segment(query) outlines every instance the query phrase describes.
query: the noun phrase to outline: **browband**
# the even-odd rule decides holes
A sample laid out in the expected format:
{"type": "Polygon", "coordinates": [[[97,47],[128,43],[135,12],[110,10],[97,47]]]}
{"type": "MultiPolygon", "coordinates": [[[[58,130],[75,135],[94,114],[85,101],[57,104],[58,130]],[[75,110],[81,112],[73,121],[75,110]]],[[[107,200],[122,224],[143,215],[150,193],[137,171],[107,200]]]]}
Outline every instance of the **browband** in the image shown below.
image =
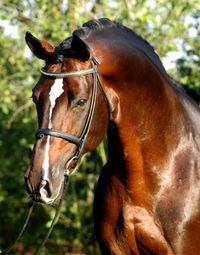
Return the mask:
{"type": "MultiPolygon", "coordinates": [[[[68,72],[56,73],[52,72],[54,73],[46,71],[44,68],[41,68],[40,71],[42,74],[47,76],[59,78],[72,77],[80,76],[94,73],[96,71],[92,68],[86,69],[78,71],[68,72]]],[[[96,72],[98,72],[97,70],[96,72]]]]}

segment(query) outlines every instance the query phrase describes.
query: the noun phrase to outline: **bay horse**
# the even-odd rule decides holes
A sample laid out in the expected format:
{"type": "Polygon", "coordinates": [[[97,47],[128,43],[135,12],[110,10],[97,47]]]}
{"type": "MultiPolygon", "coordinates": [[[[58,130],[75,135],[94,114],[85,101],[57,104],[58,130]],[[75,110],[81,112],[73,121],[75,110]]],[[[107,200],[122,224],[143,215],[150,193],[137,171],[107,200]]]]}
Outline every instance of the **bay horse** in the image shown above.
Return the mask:
{"type": "Polygon", "coordinates": [[[67,163],[69,174],[80,159],[81,155],[96,148],[107,132],[108,142],[108,161],[101,171],[95,195],[93,212],[94,216],[95,233],[103,255],[137,255],[141,254],[168,255],[200,255],[200,110],[193,100],[186,95],[183,90],[177,87],[166,72],[158,56],[148,42],[143,39],[131,30],[116,22],[104,18],[97,20],[92,20],[86,23],[80,28],[74,31],[72,37],[68,38],[56,47],[44,41],[37,39],[30,33],[26,33],[26,42],[34,54],[39,58],[45,60],[45,67],[41,69],[42,75],[33,90],[33,99],[37,109],[39,127],[31,161],[25,176],[27,188],[33,200],[48,203],[52,203],[60,199],[62,191],[65,168],[67,163]]]}

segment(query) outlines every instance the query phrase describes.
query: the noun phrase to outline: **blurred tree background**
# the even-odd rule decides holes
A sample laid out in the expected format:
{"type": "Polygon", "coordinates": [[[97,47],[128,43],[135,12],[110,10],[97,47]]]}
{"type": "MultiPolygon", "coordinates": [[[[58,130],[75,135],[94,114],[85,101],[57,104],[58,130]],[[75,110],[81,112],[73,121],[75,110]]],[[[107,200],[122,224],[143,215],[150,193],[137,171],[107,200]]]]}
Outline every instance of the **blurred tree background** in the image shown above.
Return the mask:
{"type": "MultiPolygon", "coordinates": [[[[151,43],[163,61],[170,75],[182,84],[184,88],[196,101],[200,103],[200,17],[200,0],[173,0],[169,1],[159,0],[38,0],[0,0],[0,136],[0,250],[8,246],[14,240],[19,229],[22,225],[28,208],[29,197],[26,193],[23,177],[29,162],[37,128],[36,113],[31,99],[32,89],[40,74],[39,70],[43,63],[32,55],[25,44],[24,37],[26,31],[30,31],[36,36],[56,46],[73,32],[72,31],[90,19],[104,17],[119,21],[136,32],[151,43]]],[[[93,152],[85,156],[81,167],[76,175],[72,179],[61,213],[59,220],[45,247],[41,253],[50,255],[57,254],[101,254],[97,245],[93,229],[92,210],[92,204],[95,187],[101,167],[106,161],[106,143],[104,142],[93,152]]],[[[44,236],[56,209],[52,206],[37,205],[34,212],[27,230],[11,254],[20,255],[24,254],[28,255],[33,254],[44,236]]]]}

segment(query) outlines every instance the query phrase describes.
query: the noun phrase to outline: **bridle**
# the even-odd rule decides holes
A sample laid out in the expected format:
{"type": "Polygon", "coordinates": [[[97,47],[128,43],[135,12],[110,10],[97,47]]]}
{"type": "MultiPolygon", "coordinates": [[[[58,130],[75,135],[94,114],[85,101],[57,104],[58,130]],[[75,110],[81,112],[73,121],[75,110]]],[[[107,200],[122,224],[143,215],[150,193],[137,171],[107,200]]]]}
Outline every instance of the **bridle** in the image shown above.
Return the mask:
{"type": "Polygon", "coordinates": [[[69,182],[70,178],[75,172],[78,168],[80,164],[81,158],[88,135],[93,117],[96,102],[97,90],[97,80],[98,82],[106,102],[110,121],[110,114],[111,116],[110,104],[107,96],[99,76],[97,65],[101,64],[97,57],[93,53],[89,46],[87,46],[92,56],[92,68],[73,72],[54,73],[46,71],[44,68],[41,68],[40,71],[43,75],[52,77],[56,78],[60,78],[75,77],[89,74],[93,74],[93,84],[91,100],[89,109],[86,121],[80,137],[75,136],[71,134],[59,130],[49,129],[50,128],[43,129],[39,129],[36,134],[36,139],[41,139],[44,135],[48,135],[63,139],[67,141],[76,145],[77,149],[73,157],[69,159],[66,165],[66,169],[64,173],[64,182],[62,194],[56,213],[49,229],[44,239],[35,255],[39,255],[42,248],[45,244],[48,238],[52,231],[59,213],[69,182]],[[72,166],[73,161],[76,163],[72,166]],[[72,167],[74,169],[71,171],[70,171],[72,167]]]}
{"type": "MultiPolygon", "coordinates": [[[[48,238],[52,231],[58,217],[60,210],[69,182],[70,178],[75,172],[78,168],[80,164],[81,158],[88,135],[93,117],[96,102],[97,90],[97,81],[98,81],[106,102],[110,121],[110,113],[111,115],[110,105],[109,101],[99,76],[97,65],[101,64],[98,58],[94,54],[88,45],[86,44],[92,56],[92,68],[71,72],[55,73],[46,71],[44,68],[41,68],[40,71],[43,75],[56,78],[60,78],[75,77],[89,74],[93,74],[93,84],[91,100],[89,109],[86,121],[83,129],[81,133],[80,137],[75,136],[71,134],[58,130],[51,129],[47,128],[43,129],[39,129],[36,134],[36,139],[41,139],[45,135],[49,135],[54,137],[61,138],[67,141],[76,145],[77,149],[73,157],[69,159],[66,165],[66,169],[64,173],[64,182],[63,189],[60,201],[50,227],[45,237],[37,251],[35,255],[38,255],[45,244],[48,238]],[[70,171],[72,166],[73,170],[70,171]],[[76,164],[71,164],[74,162],[76,164]]],[[[33,209],[34,201],[29,210],[27,217],[23,226],[19,234],[13,244],[8,248],[0,253],[1,254],[8,254],[17,242],[22,235],[28,223],[33,209]]]]}
{"type": "Polygon", "coordinates": [[[87,46],[92,56],[92,68],[71,72],[56,73],[47,71],[43,68],[40,69],[40,71],[43,75],[56,78],[60,78],[75,77],[89,74],[93,74],[93,86],[91,100],[87,118],[84,127],[80,136],[80,137],[75,136],[71,134],[61,131],[47,128],[43,129],[39,129],[36,134],[36,139],[41,139],[44,135],[48,135],[64,139],[65,140],[76,145],[77,149],[74,155],[71,159],[69,159],[66,165],[66,169],[64,173],[65,176],[69,176],[73,175],[79,166],[80,164],[81,158],[87,138],[90,128],[94,112],[96,102],[97,88],[97,80],[99,84],[106,101],[108,110],[109,118],[110,120],[110,106],[109,101],[99,76],[97,65],[101,64],[99,60],[93,53],[87,44],[87,46]],[[71,167],[73,167],[73,171],[70,171],[71,167]]]}

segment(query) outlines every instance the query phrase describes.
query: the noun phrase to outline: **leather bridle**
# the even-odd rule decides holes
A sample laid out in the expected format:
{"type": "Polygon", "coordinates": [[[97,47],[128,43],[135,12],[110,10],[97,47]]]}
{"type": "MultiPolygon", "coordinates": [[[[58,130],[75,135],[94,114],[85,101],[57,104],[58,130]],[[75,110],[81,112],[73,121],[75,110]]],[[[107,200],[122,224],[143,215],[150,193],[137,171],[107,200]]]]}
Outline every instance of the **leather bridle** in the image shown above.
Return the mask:
{"type": "Polygon", "coordinates": [[[98,58],[93,54],[92,50],[91,50],[88,45],[88,49],[89,49],[92,56],[92,68],[71,72],[56,73],[47,71],[43,68],[42,67],[40,71],[43,75],[56,78],[60,78],[75,77],[89,74],[93,74],[93,86],[91,99],[90,106],[85,124],[81,134],[80,137],[75,136],[71,134],[58,130],[51,129],[47,128],[43,129],[39,129],[36,134],[36,139],[41,139],[44,135],[48,135],[64,139],[65,140],[76,145],[77,149],[74,155],[71,159],[69,159],[66,165],[66,169],[64,173],[65,176],[70,176],[75,173],[80,164],[81,158],[87,138],[90,128],[93,117],[96,102],[97,88],[97,80],[99,84],[106,101],[108,110],[109,118],[110,120],[110,104],[100,79],[97,66],[99,64],[101,64],[98,58]],[[74,169],[70,171],[71,167],[74,169]]]}
{"type": "Polygon", "coordinates": [[[49,229],[44,239],[35,255],[39,255],[42,248],[45,244],[49,236],[52,231],[58,216],[69,182],[70,178],[75,172],[78,168],[80,164],[81,158],[88,135],[93,117],[96,102],[97,90],[97,80],[98,82],[106,102],[110,121],[110,114],[111,116],[110,104],[107,96],[99,76],[97,65],[101,64],[97,57],[93,53],[89,46],[87,46],[92,56],[92,68],[87,69],[78,71],[58,73],[48,72],[43,67],[40,71],[43,75],[56,78],[60,78],[75,77],[89,74],[93,74],[93,84],[91,100],[89,109],[86,121],[83,129],[81,133],[80,137],[75,136],[71,134],[58,130],[48,128],[44,129],[39,129],[36,134],[36,139],[41,139],[44,135],[48,135],[63,139],[67,141],[76,145],[77,149],[73,157],[68,160],[64,174],[64,182],[62,194],[56,213],[49,229]]]}

